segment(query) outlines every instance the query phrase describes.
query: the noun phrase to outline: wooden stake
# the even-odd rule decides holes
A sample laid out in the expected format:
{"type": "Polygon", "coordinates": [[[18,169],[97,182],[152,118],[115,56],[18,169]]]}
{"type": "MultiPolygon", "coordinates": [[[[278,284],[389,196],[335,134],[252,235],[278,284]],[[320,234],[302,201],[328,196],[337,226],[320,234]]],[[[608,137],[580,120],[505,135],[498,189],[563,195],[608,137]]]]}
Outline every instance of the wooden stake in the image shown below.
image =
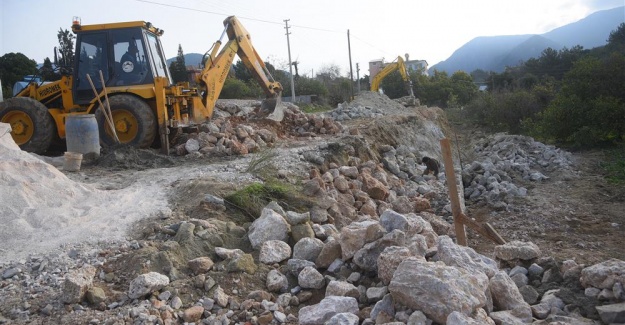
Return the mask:
{"type": "Polygon", "coordinates": [[[454,226],[458,244],[467,246],[466,231],[464,225],[468,226],[487,238],[498,244],[502,245],[506,243],[506,242],[495,230],[490,224],[486,223],[483,225],[465,215],[462,210],[456,183],[455,173],[454,171],[450,143],[448,139],[440,139],[441,149],[443,156],[449,194],[454,220],[454,226]]]}
{"type": "MultiPolygon", "coordinates": [[[[95,96],[98,102],[104,110],[104,106],[95,87],[91,78],[89,74],[86,74],[86,76],[91,86],[95,96]]],[[[114,125],[112,120],[110,120],[108,114],[107,115],[105,111],[104,114],[104,115],[110,127],[111,127],[114,133],[114,125]]]]}
{"type": "Polygon", "coordinates": [[[105,109],[105,114],[108,114],[110,120],[112,124],[112,132],[117,143],[117,145],[121,143],[116,132],[116,130],[114,127],[114,120],[112,114],[112,110],[111,110],[104,79],[103,74],[101,70],[99,70],[99,73],[102,86],[106,102],[106,107],[102,108],[105,109]]]}
{"type": "Polygon", "coordinates": [[[467,239],[464,224],[461,220],[463,214],[461,207],[456,183],[456,179],[454,170],[450,144],[449,140],[445,138],[440,140],[441,147],[444,163],[446,177],[449,194],[454,220],[454,224],[457,241],[459,245],[467,246],[467,239]]]}

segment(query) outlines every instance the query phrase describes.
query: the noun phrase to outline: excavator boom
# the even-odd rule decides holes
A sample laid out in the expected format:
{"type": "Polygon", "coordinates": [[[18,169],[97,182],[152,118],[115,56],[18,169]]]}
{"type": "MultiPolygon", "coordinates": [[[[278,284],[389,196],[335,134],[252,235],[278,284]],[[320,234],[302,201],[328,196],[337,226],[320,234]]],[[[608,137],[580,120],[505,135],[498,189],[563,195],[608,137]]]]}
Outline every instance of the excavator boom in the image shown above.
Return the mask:
{"type": "Polygon", "coordinates": [[[371,82],[371,91],[375,92],[379,91],[380,84],[383,79],[395,70],[399,70],[400,73],[405,83],[410,96],[414,98],[414,94],[412,88],[412,83],[410,79],[406,68],[404,59],[400,56],[398,56],[396,61],[386,65],[379,73],[375,75],[371,82]]]}
{"type": "Polygon", "coordinates": [[[222,89],[231,66],[234,60],[235,53],[240,58],[259,84],[265,93],[267,97],[263,104],[263,109],[269,113],[268,118],[279,121],[283,118],[283,107],[280,100],[283,87],[279,82],[275,81],[269,72],[265,64],[255,49],[252,44],[250,35],[235,16],[230,16],[224,20],[224,24],[225,28],[224,33],[228,35],[228,42],[221,48],[221,39],[216,42],[211,53],[204,63],[204,68],[199,78],[200,83],[203,84],[207,91],[204,100],[205,107],[214,107],[216,101],[222,89]]]}

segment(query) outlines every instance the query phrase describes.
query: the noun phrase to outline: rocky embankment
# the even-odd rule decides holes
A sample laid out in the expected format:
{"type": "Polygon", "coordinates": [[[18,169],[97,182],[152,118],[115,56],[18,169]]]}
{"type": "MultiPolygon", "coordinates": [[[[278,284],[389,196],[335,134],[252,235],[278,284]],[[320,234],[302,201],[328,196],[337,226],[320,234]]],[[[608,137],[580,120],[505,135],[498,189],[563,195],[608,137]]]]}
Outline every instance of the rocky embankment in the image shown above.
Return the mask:
{"type": "MultiPolygon", "coordinates": [[[[337,127],[337,135],[294,153],[310,172],[299,181],[302,196],[312,203],[308,209],[295,211],[280,202],[270,202],[252,222],[238,224],[228,219],[229,208],[222,197],[208,192],[195,208],[204,212],[190,216],[172,206],[172,213],[142,224],[136,240],[99,246],[68,245],[64,251],[48,254],[36,254],[0,265],[0,324],[331,324],[605,324],[625,322],[625,261],[613,259],[589,266],[547,256],[532,242],[512,241],[496,247],[492,257],[455,243],[444,179],[420,176],[424,167],[417,163],[423,154],[434,155],[441,131],[421,115],[368,127],[367,131],[337,127]],[[418,133],[392,132],[388,125],[418,133]]],[[[478,151],[484,154],[465,168],[465,197],[495,204],[513,202],[494,192],[524,192],[513,180],[548,177],[550,165],[562,168],[571,163],[565,152],[525,139],[497,136],[482,143],[478,151]]],[[[262,131],[238,127],[235,120],[205,127],[206,137],[215,136],[197,151],[187,149],[190,137],[178,145],[176,152],[204,155],[228,143],[262,139],[262,131]]],[[[301,119],[298,131],[289,132],[310,138],[328,134],[326,126],[338,125],[326,116],[301,119]]]]}

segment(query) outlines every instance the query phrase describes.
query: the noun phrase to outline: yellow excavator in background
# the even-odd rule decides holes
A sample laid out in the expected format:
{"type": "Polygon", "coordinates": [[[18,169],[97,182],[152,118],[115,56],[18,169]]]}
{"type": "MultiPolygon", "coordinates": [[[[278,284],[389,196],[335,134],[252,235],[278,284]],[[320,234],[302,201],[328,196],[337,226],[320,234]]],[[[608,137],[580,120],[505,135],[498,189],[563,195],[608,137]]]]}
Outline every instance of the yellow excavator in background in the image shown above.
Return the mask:
{"type": "Polygon", "coordinates": [[[73,22],[72,30],[76,35],[76,52],[72,72],[64,74],[59,81],[44,83],[32,82],[15,96],[0,103],[0,121],[11,125],[13,139],[24,150],[37,153],[46,152],[55,136],[65,139],[65,118],[71,114],[94,114],[98,122],[101,144],[110,146],[116,143],[115,132],[121,143],[145,149],[159,142],[164,152],[168,153],[170,129],[200,124],[209,120],[236,54],[250,71],[267,95],[268,101],[263,102],[263,111],[271,120],[282,121],[284,109],[280,103],[282,85],[274,80],[252,44],[250,35],[235,16],[230,16],[223,21],[225,28],[220,38],[203,58],[203,68],[196,81],[197,88],[191,87],[189,82],[173,84],[160,39],[164,31],[145,21],[84,25],[76,17],[73,22]],[[106,123],[104,108],[99,103],[107,94],[112,114],[114,130],[106,123]],[[99,95],[95,97],[93,89],[88,81],[90,76],[99,95]],[[222,39],[226,33],[229,41],[222,47],[222,39]]]}
{"type": "Polygon", "coordinates": [[[379,91],[381,81],[387,76],[395,70],[399,70],[400,73],[406,85],[409,96],[414,98],[414,93],[412,87],[412,83],[409,77],[406,67],[404,59],[399,55],[396,60],[384,66],[384,68],[373,77],[371,81],[371,91],[375,92],[379,91]]]}

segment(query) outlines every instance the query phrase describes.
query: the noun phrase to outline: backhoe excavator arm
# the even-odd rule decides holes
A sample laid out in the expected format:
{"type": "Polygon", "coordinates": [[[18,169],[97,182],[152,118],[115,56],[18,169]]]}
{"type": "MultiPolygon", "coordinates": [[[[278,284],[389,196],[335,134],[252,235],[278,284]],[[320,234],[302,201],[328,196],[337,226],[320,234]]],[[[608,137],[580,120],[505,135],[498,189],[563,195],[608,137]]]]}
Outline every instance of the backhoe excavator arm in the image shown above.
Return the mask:
{"type": "Polygon", "coordinates": [[[275,81],[267,69],[265,64],[256,51],[252,44],[250,35],[235,16],[230,16],[224,20],[225,29],[223,33],[227,33],[229,40],[219,52],[221,44],[221,39],[216,42],[209,56],[205,62],[203,70],[199,78],[200,83],[204,85],[206,92],[204,99],[204,103],[205,107],[210,108],[214,107],[215,103],[219,96],[235,56],[237,54],[252,74],[266,94],[268,98],[279,98],[283,89],[281,84],[275,81]]]}
{"type": "Polygon", "coordinates": [[[414,98],[414,94],[412,88],[412,84],[407,71],[404,60],[401,56],[398,56],[396,61],[389,64],[384,67],[379,73],[375,75],[371,82],[371,91],[375,92],[379,91],[379,87],[382,80],[391,73],[398,69],[405,83],[410,96],[414,98]]]}

